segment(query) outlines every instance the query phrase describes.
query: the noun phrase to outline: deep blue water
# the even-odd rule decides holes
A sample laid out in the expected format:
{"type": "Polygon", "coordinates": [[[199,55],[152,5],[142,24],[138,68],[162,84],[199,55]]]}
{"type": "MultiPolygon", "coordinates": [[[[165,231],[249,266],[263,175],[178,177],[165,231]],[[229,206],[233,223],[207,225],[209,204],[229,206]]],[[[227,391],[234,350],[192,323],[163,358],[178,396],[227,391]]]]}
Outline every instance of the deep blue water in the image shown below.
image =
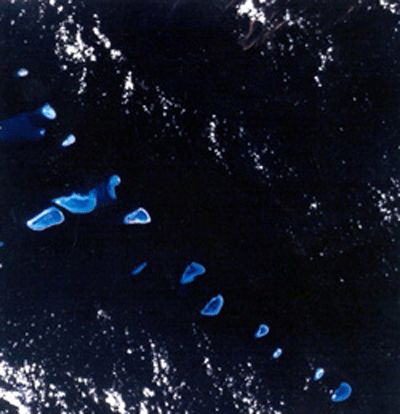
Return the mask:
{"type": "Polygon", "coordinates": [[[191,1],[135,1],[96,2],[5,2],[0,11],[1,43],[0,121],[35,110],[48,102],[57,110],[57,119],[48,123],[43,140],[0,142],[1,168],[0,261],[0,349],[5,363],[14,368],[38,364],[25,379],[40,378],[40,386],[24,386],[0,370],[0,407],[3,413],[23,413],[4,392],[12,390],[26,396],[22,404],[33,413],[112,413],[106,390],[118,392],[126,403],[125,412],[200,413],[398,413],[400,344],[399,315],[399,154],[398,131],[399,15],[374,2],[303,3],[278,1],[263,6],[270,22],[248,34],[251,20],[238,14],[233,3],[191,1]],[[116,199],[82,216],[64,211],[66,222],[38,233],[24,224],[62,195],[87,194],[115,174],[121,177],[116,199]],[[149,212],[152,222],[145,225],[123,225],[123,217],[141,206],[149,212]],[[201,263],[208,271],[188,285],[180,285],[181,276],[190,262],[201,263]],[[220,293],[225,298],[221,313],[209,319],[200,313],[209,300],[220,293]],[[330,397],[343,381],[354,390],[348,400],[334,404],[330,397]],[[260,324],[268,324],[269,335],[256,340],[253,335],[260,324]],[[311,380],[317,367],[323,367],[326,373],[318,382],[311,380]],[[133,277],[130,271],[143,262],[149,263],[143,272],[133,277]],[[65,148],[60,144],[73,132],[77,143],[65,148]],[[24,78],[14,76],[21,67],[30,71],[24,78]],[[50,384],[67,396],[52,396],[50,384]],[[278,360],[271,357],[277,348],[284,350],[278,360]],[[288,8],[293,24],[284,23],[288,8]],[[126,78],[132,79],[133,89],[127,87],[126,78]]]}

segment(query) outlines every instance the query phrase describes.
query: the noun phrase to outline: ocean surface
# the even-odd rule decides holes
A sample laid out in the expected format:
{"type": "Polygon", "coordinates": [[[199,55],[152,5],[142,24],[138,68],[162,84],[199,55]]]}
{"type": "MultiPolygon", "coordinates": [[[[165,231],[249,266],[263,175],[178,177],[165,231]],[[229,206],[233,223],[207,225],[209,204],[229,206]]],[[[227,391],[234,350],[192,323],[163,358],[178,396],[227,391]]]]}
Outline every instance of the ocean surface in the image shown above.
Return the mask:
{"type": "Polygon", "coordinates": [[[397,1],[181,0],[0,0],[0,414],[168,414],[287,414],[399,414],[400,407],[400,5],[397,1]],[[209,301],[220,296],[224,299],[220,309],[209,301]],[[43,222],[36,217],[53,206],[43,222]],[[323,377],[314,378],[317,368],[323,377]]]}

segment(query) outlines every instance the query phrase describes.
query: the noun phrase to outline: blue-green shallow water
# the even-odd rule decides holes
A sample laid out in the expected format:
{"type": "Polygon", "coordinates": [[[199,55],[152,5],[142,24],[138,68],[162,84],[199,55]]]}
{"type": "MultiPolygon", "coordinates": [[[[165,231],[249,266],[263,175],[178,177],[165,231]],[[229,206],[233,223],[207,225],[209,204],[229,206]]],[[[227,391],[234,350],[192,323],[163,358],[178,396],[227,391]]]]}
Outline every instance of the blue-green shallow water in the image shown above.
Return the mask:
{"type": "Polygon", "coordinates": [[[1,11],[2,44],[0,119],[31,111],[49,102],[58,112],[41,141],[2,143],[1,172],[1,257],[0,346],[2,354],[1,409],[5,412],[73,412],[109,413],[116,405],[124,412],[233,413],[396,413],[398,405],[398,303],[397,130],[398,15],[375,4],[353,7],[353,2],[297,8],[296,4],[265,6],[272,26],[261,34],[265,41],[249,47],[256,32],[243,42],[250,20],[218,1],[206,7],[200,2],[173,2],[99,2],[6,3],[1,11]],[[37,234],[24,224],[62,194],[86,194],[115,173],[122,178],[116,190],[118,200],[83,216],[65,213],[65,223],[37,234]],[[152,222],[145,226],[124,226],[123,217],[142,205],[151,214],[152,222]],[[189,285],[180,285],[182,273],[191,261],[202,263],[208,271],[189,285]],[[201,308],[219,293],[226,300],[220,314],[212,318],[201,316],[201,308]],[[341,382],[348,382],[354,391],[348,400],[335,404],[330,398],[341,382]],[[266,337],[256,341],[253,333],[262,322],[271,328],[266,337]],[[139,278],[129,274],[136,264],[146,261],[149,265],[139,278]],[[78,138],[68,149],[59,146],[70,132],[78,138]],[[324,366],[325,374],[318,383],[312,380],[316,367],[324,366]],[[14,74],[24,66],[30,71],[27,77],[15,79],[14,74]],[[277,347],[284,351],[276,361],[270,358],[277,347]],[[291,24],[282,24],[289,6],[291,24]],[[19,396],[19,404],[9,396],[12,390],[19,396]]]}

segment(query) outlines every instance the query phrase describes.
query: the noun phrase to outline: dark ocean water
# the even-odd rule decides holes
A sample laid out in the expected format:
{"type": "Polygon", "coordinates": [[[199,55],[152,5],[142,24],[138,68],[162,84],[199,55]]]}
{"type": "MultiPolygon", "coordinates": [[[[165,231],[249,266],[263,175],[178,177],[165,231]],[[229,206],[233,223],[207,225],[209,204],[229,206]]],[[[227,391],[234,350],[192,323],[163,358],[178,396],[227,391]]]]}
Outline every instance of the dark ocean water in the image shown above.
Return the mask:
{"type": "Polygon", "coordinates": [[[222,1],[2,1],[0,9],[0,121],[35,110],[50,102],[58,117],[48,123],[43,139],[5,142],[0,130],[0,239],[6,244],[0,248],[0,413],[250,413],[367,413],[395,414],[400,411],[399,250],[400,191],[399,96],[399,5],[392,1],[328,2],[254,1],[253,9],[222,1]],[[83,216],[65,212],[65,222],[38,233],[29,229],[25,222],[52,205],[51,199],[74,192],[86,193],[116,173],[121,177],[117,200],[83,216]],[[153,221],[147,225],[123,225],[124,216],[140,206],[147,208],[153,221]],[[189,285],[179,284],[184,268],[193,261],[203,264],[208,271],[189,285]],[[216,294],[224,295],[225,304],[219,316],[206,318],[199,311],[216,294]],[[330,398],[342,381],[350,384],[354,391],[348,400],[335,404],[330,398]],[[268,336],[255,341],[254,333],[262,322],[270,327],[268,336]],[[63,149],[60,144],[72,132],[77,143],[63,149]],[[132,276],[130,271],[145,261],[149,264],[140,275],[132,276]],[[325,376],[317,382],[312,379],[317,366],[325,368],[325,376]],[[30,70],[27,77],[14,76],[20,67],[30,70]],[[284,351],[278,360],[270,358],[278,347],[284,351]]]}

